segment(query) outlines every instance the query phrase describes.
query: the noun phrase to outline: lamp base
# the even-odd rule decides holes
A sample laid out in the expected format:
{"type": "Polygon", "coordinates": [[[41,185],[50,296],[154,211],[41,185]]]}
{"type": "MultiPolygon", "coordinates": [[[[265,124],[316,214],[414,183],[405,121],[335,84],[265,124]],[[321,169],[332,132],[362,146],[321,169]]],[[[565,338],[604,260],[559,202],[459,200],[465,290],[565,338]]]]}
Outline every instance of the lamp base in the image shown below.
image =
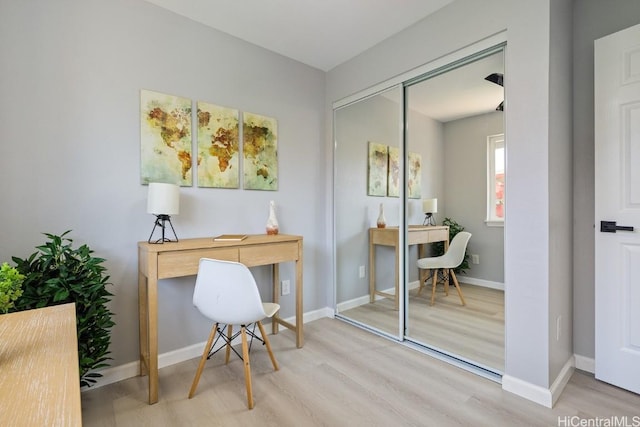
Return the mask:
{"type": "Polygon", "coordinates": [[[176,234],[174,229],[169,215],[163,214],[155,215],[156,219],[152,231],[147,243],[160,244],[167,242],[179,241],[176,234]],[[165,236],[165,230],[167,221],[174,235],[175,240],[172,240],[165,236]],[[152,240],[153,235],[156,227],[160,227],[162,231],[161,238],[157,240],[153,241],[152,240]]]}
{"type": "Polygon", "coordinates": [[[423,222],[423,225],[426,226],[435,226],[436,224],[435,219],[432,213],[425,213],[425,218],[423,222]]]}

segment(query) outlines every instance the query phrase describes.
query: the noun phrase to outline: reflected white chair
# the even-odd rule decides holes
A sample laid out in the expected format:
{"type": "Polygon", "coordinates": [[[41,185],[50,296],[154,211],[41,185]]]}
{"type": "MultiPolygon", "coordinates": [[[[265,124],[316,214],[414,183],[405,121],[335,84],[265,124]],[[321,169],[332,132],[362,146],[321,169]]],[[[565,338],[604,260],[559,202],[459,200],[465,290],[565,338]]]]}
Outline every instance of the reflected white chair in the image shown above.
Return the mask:
{"type": "MultiPolygon", "coordinates": [[[[449,270],[460,299],[463,306],[467,305],[455,273],[453,269],[457,267],[463,262],[468,242],[472,235],[472,233],[461,231],[454,236],[446,253],[440,256],[422,258],[417,260],[417,265],[419,269],[427,270],[431,270],[432,284],[432,292],[430,305],[434,305],[436,288],[438,276],[438,270],[449,270]]],[[[422,273],[420,276],[420,287],[419,294],[422,289],[424,282],[422,273]]],[[[449,279],[445,279],[445,291],[448,295],[447,283],[449,279]]]]}
{"type": "Polygon", "coordinates": [[[281,307],[276,303],[262,303],[255,280],[249,269],[241,263],[202,258],[199,263],[199,267],[193,297],[193,303],[204,316],[215,322],[205,347],[189,393],[189,399],[193,396],[195,392],[206,361],[221,348],[213,350],[220,337],[226,342],[226,364],[229,360],[230,350],[234,351],[243,361],[248,405],[248,409],[252,409],[254,405],[252,391],[249,352],[250,348],[247,338],[247,334],[265,344],[274,369],[280,370],[272,351],[268,337],[260,320],[272,317],[281,307]],[[231,342],[238,334],[232,335],[233,330],[232,325],[240,325],[240,332],[242,343],[242,355],[238,354],[231,346],[231,342]],[[262,339],[255,334],[249,327],[256,324],[259,328],[262,339]],[[223,332],[225,324],[228,328],[227,333],[223,332]],[[217,331],[218,339],[214,340],[217,331]]]}

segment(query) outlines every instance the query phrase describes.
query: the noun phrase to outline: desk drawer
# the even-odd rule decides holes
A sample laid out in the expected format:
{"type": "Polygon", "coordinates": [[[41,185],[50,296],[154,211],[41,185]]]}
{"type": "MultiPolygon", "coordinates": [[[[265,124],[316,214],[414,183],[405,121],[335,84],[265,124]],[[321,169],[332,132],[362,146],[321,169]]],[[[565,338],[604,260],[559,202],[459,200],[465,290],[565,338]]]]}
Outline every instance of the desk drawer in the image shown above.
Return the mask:
{"type": "Polygon", "coordinates": [[[158,279],[186,276],[197,274],[199,262],[200,258],[208,258],[231,261],[238,261],[238,248],[213,248],[211,249],[204,249],[190,250],[171,252],[163,252],[158,255],[158,279]]]}
{"type": "Polygon", "coordinates": [[[289,261],[295,261],[299,259],[298,248],[298,241],[293,242],[286,242],[260,245],[258,246],[251,246],[241,247],[239,253],[239,258],[240,262],[250,267],[255,266],[274,264],[289,261]]]}
{"type": "Polygon", "coordinates": [[[434,230],[430,231],[429,236],[429,242],[433,242],[448,241],[449,237],[449,233],[448,229],[442,229],[438,230],[434,230]]]}

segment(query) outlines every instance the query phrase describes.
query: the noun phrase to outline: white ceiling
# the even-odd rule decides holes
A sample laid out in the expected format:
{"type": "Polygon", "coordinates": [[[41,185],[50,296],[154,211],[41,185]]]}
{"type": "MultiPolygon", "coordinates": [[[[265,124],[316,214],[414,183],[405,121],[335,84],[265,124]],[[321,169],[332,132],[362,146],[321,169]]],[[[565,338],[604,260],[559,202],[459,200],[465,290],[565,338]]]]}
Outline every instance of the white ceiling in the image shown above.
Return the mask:
{"type": "MultiPolygon", "coordinates": [[[[282,55],[324,71],[328,71],[428,16],[455,0],[144,0],[150,3],[282,55]]],[[[488,74],[503,71],[503,57],[499,54],[430,79],[411,87],[409,94],[409,107],[442,122],[493,111],[503,99],[502,87],[483,80],[488,74]]]]}
{"type": "Polygon", "coordinates": [[[446,122],[462,118],[495,111],[496,107],[504,100],[504,88],[484,78],[493,73],[503,73],[504,67],[504,60],[502,51],[494,54],[436,76],[409,87],[407,96],[409,108],[441,122],[446,122]]]}
{"type": "Polygon", "coordinates": [[[452,2],[454,0],[145,0],[186,17],[277,53],[322,70],[327,71],[352,58],[452,2]]]}

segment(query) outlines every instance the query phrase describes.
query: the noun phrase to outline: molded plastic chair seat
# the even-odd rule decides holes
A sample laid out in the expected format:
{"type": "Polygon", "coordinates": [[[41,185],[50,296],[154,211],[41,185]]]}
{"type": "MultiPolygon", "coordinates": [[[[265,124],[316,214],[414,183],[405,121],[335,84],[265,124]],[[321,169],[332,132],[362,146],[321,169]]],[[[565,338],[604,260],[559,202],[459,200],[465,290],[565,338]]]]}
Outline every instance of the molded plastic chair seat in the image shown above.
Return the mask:
{"type": "MultiPolygon", "coordinates": [[[[438,274],[438,270],[449,270],[452,277],[459,296],[461,300],[462,305],[466,305],[463,294],[456,276],[453,270],[461,264],[464,258],[468,242],[472,235],[471,233],[462,231],[456,234],[452,240],[446,253],[440,256],[422,258],[417,260],[417,265],[419,269],[428,270],[432,270],[432,288],[431,305],[433,305],[435,300],[435,296],[438,274]]],[[[424,283],[423,276],[421,274],[419,294],[422,290],[424,283]]],[[[446,279],[445,280],[445,291],[448,293],[446,279]]]]}
{"type": "Polygon", "coordinates": [[[242,341],[242,356],[238,355],[243,359],[248,405],[250,410],[254,406],[252,393],[249,350],[247,335],[257,339],[265,344],[275,371],[279,369],[261,320],[272,317],[281,307],[276,303],[262,303],[255,280],[249,269],[241,263],[201,258],[193,296],[193,303],[204,316],[215,322],[204,350],[189,393],[189,399],[193,396],[197,388],[201,374],[207,359],[218,350],[213,350],[218,339],[214,340],[216,333],[226,342],[226,359],[224,363],[228,363],[231,350],[237,353],[231,346],[233,338],[233,325],[241,325],[240,333],[242,341]],[[255,323],[260,329],[261,339],[253,331],[247,327],[255,323]],[[224,328],[220,325],[227,325],[227,331],[225,335],[224,328]]]}

